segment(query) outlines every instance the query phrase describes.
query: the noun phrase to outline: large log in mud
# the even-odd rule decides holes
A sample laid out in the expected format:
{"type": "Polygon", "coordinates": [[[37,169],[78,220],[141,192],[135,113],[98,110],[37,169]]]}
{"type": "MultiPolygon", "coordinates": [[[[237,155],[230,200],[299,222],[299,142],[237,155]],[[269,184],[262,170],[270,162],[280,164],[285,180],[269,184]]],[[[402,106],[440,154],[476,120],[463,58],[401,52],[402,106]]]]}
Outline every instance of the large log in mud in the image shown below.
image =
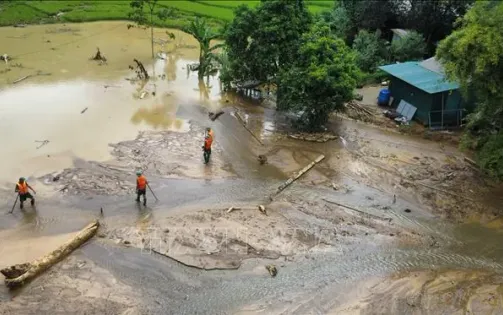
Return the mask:
{"type": "Polygon", "coordinates": [[[5,284],[10,288],[20,287],[21,286],[28,281],[33,279],[40,274],[61,260],[95,235],[99,225],[99,221],[94,221],[81,230],[75,237],[68,241],[57,249],[50,253],[30,263],[19,264],[0,270],[0,271],[5,277],[5,284]]]}
{"type": "Polygon", "coordinates": [[[278,194],[308,171],[318,163],[322,161],[325,157],[324,155],[319,155],[316,159],[301,170],[295,175],[288,179],[288,180],[278,187],[277,191],[272,195],[270,197],[271,201],[273,199],[274,195],[278,194]]]}

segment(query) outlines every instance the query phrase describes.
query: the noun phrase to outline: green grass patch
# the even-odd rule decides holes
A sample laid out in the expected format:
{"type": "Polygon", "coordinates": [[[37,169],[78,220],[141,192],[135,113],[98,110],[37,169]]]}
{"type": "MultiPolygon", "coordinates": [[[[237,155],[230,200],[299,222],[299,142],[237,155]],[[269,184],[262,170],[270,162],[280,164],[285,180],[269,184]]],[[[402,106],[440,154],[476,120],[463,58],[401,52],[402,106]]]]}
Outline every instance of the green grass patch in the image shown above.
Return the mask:
{"type": "Polygon", "coordinates": [[[26,5],[21,2],[13,2],[0,5],[0,26],[6,26],[18,24],[30,24],[44,22],[48,19],[48,15],[36,9],[26,5]]]}
{"type": "MultiPolygon", "coordinates": [[[[106,20],[128,20],[131,9],[129,0],[92,1],[63,0],[61,1],[12,1],[0,2],[0,26],[19,24],[37,24],[67,22],[80,22],[106,20]],[[56,16],[60,11],[64,13],[56,19],[56,16]]],[[[238,6],[243,4],[254,7],[259,4],[260,0],[240,1],[201,1],[197,0],[187,1],[165,1],[158,1],[157,11],[168,7],[176,9],[175,16],[163,21],[155,19],[155,25],[162,27],[182,28],[197,16],[207,18],[210,25],[217,29],[225,23],[231,21],[234,15],[233,10],[238,6]]],[[[309,10],[314,13],[329,9],[334,1],[307,1],[309,10]]]]}
{"type": "Polygon", "coordinates": [[[194,0],[191,2],[195,2],[206,5],[211,6],[226,8],[233,10],[239,6],[242,5],[246,5],[250,7],[255,7],[261,2],[256,0],[244,1],[206,1],[194,0]]]}

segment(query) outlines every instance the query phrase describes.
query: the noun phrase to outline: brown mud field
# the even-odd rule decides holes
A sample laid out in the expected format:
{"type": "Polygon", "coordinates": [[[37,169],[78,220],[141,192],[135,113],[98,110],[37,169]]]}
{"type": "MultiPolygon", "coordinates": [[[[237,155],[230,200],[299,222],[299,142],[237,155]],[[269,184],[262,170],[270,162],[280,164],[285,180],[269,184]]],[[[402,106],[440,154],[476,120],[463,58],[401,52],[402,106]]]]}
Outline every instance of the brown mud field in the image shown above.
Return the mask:
{"type": "Polygon", "coordinates": [[[502,272],[502,189],[464,159],[464,155],[448,143],[416,138],[339,116],[331,120],[329,141],[310,142],[291,135],[287,116],[259,102],[221,92],[217,76],[198,83],[197,74],[187,69],[198,58],[198,44],[192,37],[173,29],[176,38],[170,40],[163,29],[155,30],[155,37],[166,43],[155,48],[166,55],[151,61],[148,32],[138,29],[127,29],[127,22],[98,22],[94,23],[0,28],[0,39],[12,60],[0,66],[0,104],[2,140],[0,187],[4,202],[0,216],[0,268],[33,260],[55,249],[93,219],[100,219],[101,226],[96,237],[21,289],[13,291],[0,287],[0,314],[436,314],[503,314],[502,272]],[[9,212],[15,199],[13,183],[23,175],[37,191],[37,207],[9,212]],[[136,169],[143,169],[157,198],[149,192],[147,207],[134,203],[136,169]],[[201,147],[205,128],[211,126],[216,136],[209,165],[204,165],[201,147]],[[322,154],[325,158],[278,194],[278,186],[322,154]],[[135,74],[129,67],[135,58],[143,62],[152,78],[147,82],[134,80],[135,74]],[[97,48],[108,58],[106,63],[89,60],[97,48]],[[208,112],[224,111],[218,119],[210,121],[208,112]],[[272,277],[266,266],[274,265],[277,274],[272,277]],[[259,163],[258,156],[265,156],[265,164],[259,163]]]}

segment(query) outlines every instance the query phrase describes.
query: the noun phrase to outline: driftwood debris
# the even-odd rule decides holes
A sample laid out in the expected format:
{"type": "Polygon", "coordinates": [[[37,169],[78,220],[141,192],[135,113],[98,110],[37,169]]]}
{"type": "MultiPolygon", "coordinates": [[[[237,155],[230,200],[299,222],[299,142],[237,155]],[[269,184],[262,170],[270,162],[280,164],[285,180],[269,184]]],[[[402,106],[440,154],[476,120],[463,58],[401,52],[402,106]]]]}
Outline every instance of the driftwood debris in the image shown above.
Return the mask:
{"type": "Polygon", "coordinates": [[[22,77],[12,82],[12,84],[16,84],[22,81],[31,77],[33,75],[29,75],[22,77]]]}
{"type": "Polygon", "coordinates": [[[81,114],[85,113],[87,111],[88,107],[84,108],[81,112],[81,114]]]}
{"type": "Polygon", "coordinates": [[[52,252],[30,263],[19,264],[0,270],[0,271],[5,277],[5,283],[9,288],[13,288],[21,286],[26,282],[34,278],[58,262],[83,244],[96,234],[99,225],[99,221],[94,221],[85,227],[73,238],[52,252]]]}
{"type": "Polygon", "coordinates": [[[148,73],[143,65],[139,60],[135,59],[134,60],[134,61],[136,64],[137,65],[136,70],[137,77],[140,79],[148,80],[149,78],[149,77],[148,73]]]}
{"type": "Polygon", "coordinates": [[[99,48],[100,47],[97,47],[97,51],[95,55],[91,58],[93,60],[105,62],[107,62],[107,60],[105,56],[101,54],[101,52],[99,48]]]}
{"type": "Polygon", "coordinates": [[[380,220],[391,222],[392,218],[389,218],[381,217],[377,215],[371,214],[367,212],[359,210],[353,207],[349,206],[333,201],[322,198],[325,202],[339,206],[356,212],[366,216],[380,220]]]}
{"type": "Polygon", "coordinates": [[[41,141],[39,140],[35,140],[36,143],[40,143],[40,145],[35,149],[38,149],[45,145],[46,145],[51,141],[47,140],[43,140],[41,141]]]}
{"type": "Polygon", "coordinates": [[[252,136],[255,140],[263,146],[265,144],[246,126],[246,122],[245,121],[238,111],[236,109],[235,114],[236,118],[240,121],[242,125],[252,136]]]}
{"type": "Polygon", "coordinates": [[[275,277],[277,274],[277,269],[275,265],[269,264],[271,265],[266,265],[265,267],[272,277],[275,277]]]}
{"type": "Polygon", "coordinates": [[[326,133],[316,133],[312,134],[306,133],[300,133],[298,134],[289,134],[288,137],[293,139],[306,141],[324,143],[322,142],[327,142],[331,140],[334,140],[338,138],[338,136],[332,134],[326,133]]]}
{"type": "Polygon", "coordinates": [[[227,213],[229,213],[235,210],[241,210],[241,208],[237,207],[230,207],[227,211],[227,213]]]}
{"type": "Polygon", "coordinates": [[[351,101],[347,103],[346,104],[346,108],[348,108],[354,110],[355,112],[362,113],[370,117],[375,115],[367,109],[356,101],[351,101]]]}
{"type": "MultiPolygon", "coordinates": [[[[308,171],[318,163],[322,161],[325,157],[324,155],[319,155],[316,159],[301,170],[295,175],[290,178],[285,182],[281,185],[278,188],[274,195],[278,194],[308,171]]],[[[272,200],[273,195],[271,195],[270,198],[272,200]]]]}
{"type": "Polygon", "coordinates": [[[215,113],[211,112],[209,112],[208,115],[210,119],[210,120],[214,121],[220,116],[225,113],[223,112],[225,111],[221,111],[221,110],[215,113]]]}

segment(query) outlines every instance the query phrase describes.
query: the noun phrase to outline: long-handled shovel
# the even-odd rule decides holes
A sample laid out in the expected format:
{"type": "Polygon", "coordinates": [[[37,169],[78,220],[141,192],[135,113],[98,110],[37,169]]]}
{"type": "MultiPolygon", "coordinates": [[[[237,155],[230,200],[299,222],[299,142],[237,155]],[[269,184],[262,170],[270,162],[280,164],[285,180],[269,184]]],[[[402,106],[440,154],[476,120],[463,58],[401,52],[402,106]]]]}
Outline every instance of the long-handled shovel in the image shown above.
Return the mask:
{"type": "Polygon", "coordinates": [[[151,188],[149,184],[147,184],[147,186],[156,200],[156,201],[160,201],[159,200],[156,196],[152,189],[151,188]]]}
{"type": "Polygon", "coordinates": [[[19,198],[19,194],[18,193],[15,201],[15,202],[12,207],[11,211],[8,213],[13,213],[15,207],[19,198]]]}

